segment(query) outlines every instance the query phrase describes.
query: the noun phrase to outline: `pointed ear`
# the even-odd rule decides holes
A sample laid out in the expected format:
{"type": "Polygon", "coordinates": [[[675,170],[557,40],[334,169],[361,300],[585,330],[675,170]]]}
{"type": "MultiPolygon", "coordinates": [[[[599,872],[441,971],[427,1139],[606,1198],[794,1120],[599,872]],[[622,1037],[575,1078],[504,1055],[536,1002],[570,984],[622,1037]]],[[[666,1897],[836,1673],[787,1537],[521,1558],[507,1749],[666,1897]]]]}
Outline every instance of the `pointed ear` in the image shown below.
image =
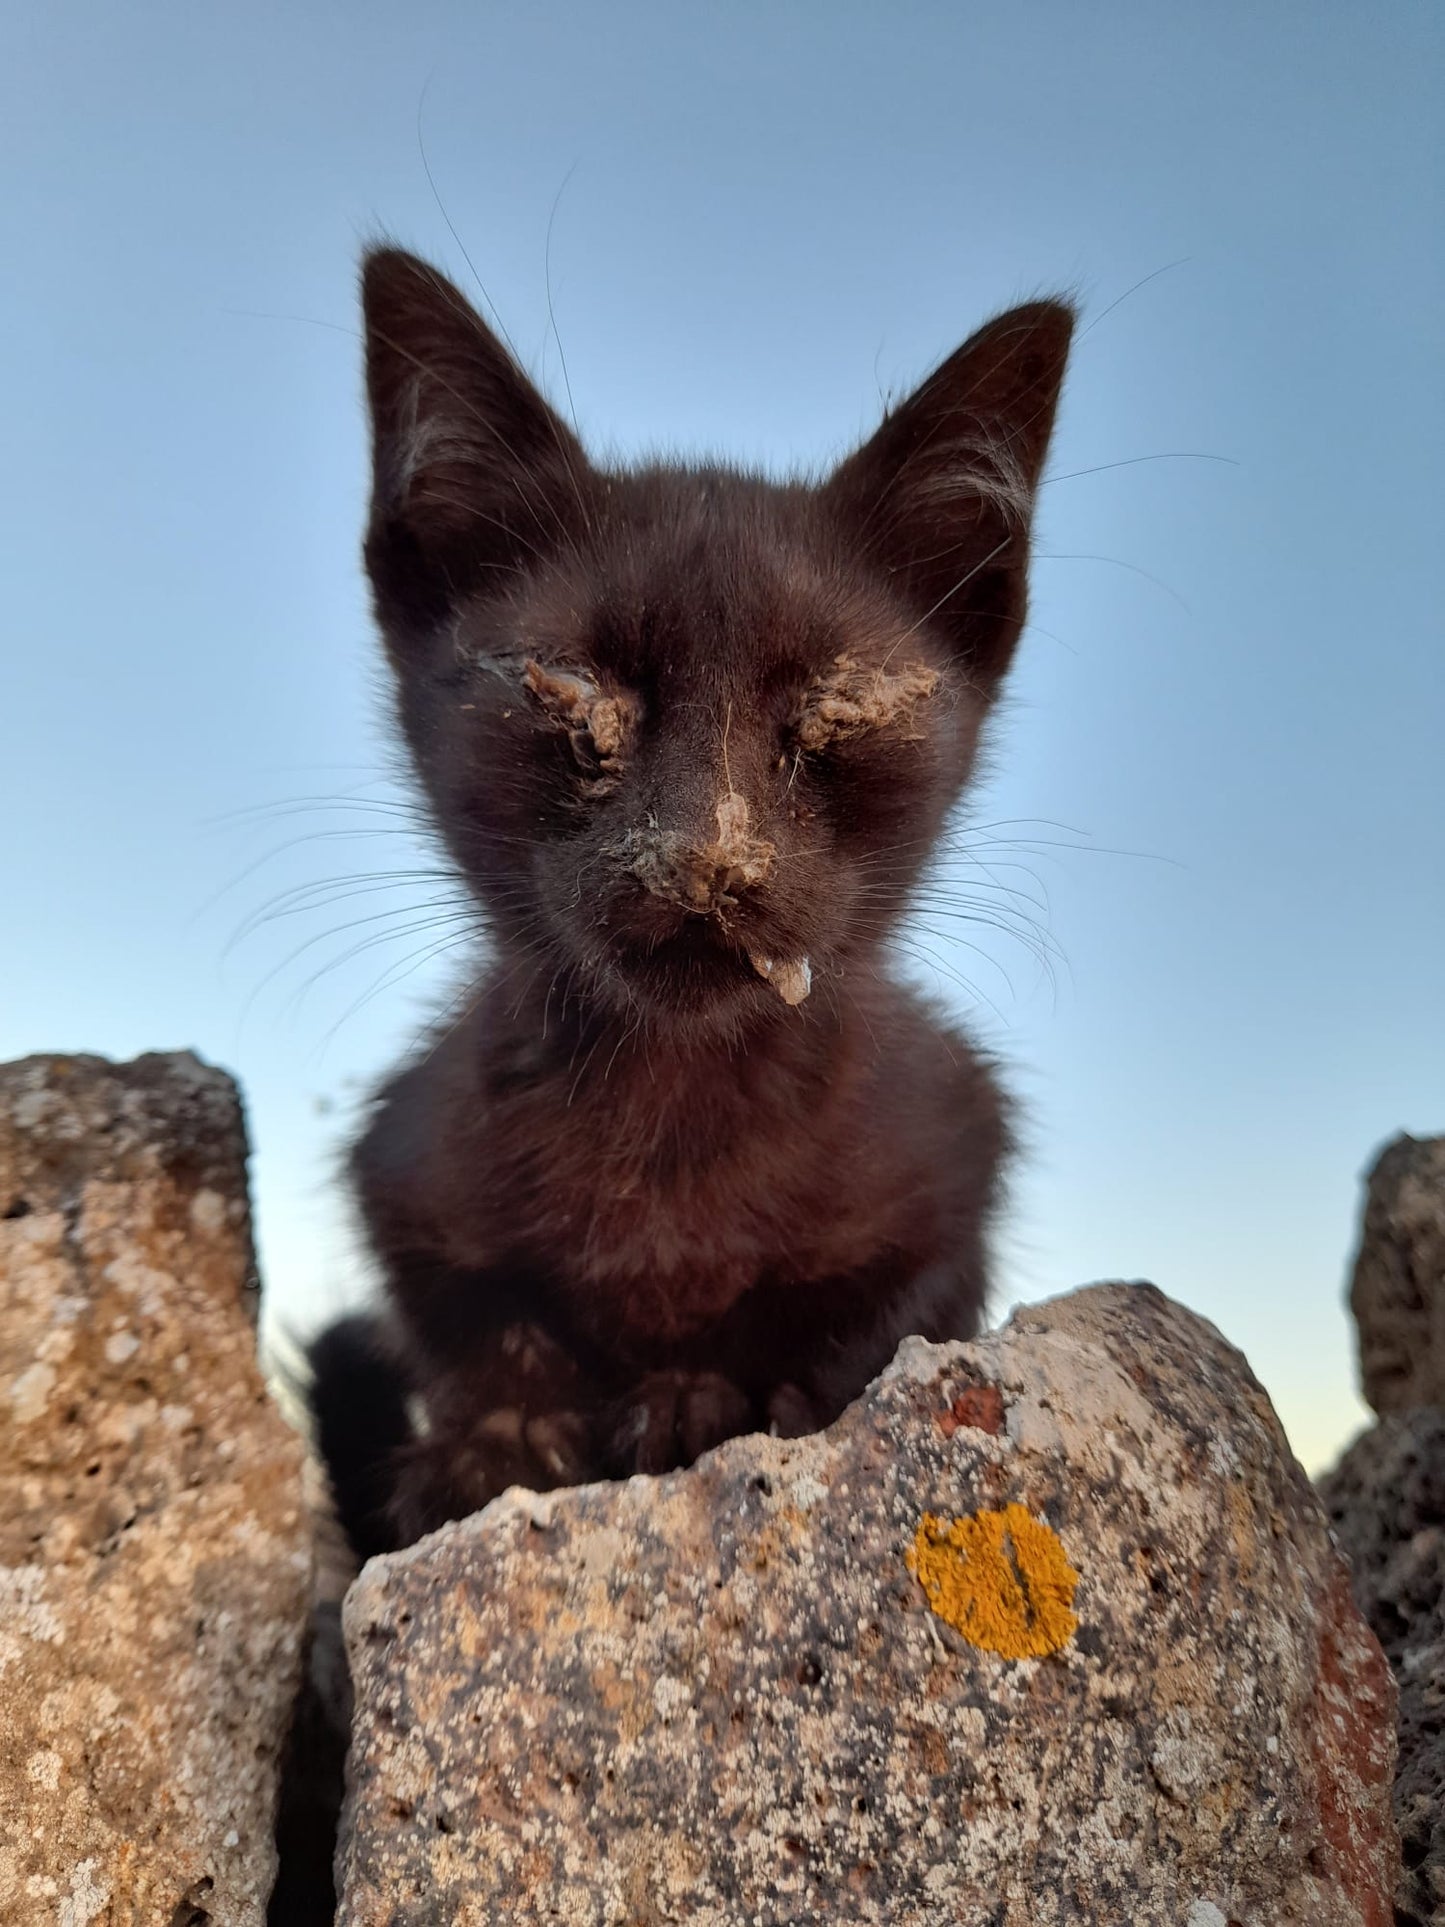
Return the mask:
{"type": "Polygon", "coordinates": [[[591,472],[581,446],[459,291],[442,275],[406,252],[387,248],[366,255],[362,276],[367,391],[372,425],[373,495],[364,558],[387,633],[428,631],[466,594],[573,539],[585,523],[584,500],[591,472]]]}
{"type": "Polygon", "coordinates": [[[980,689],[992,693],[1009,665],[1026,614],[1028,546],[1035,494],[1048,449],[1073,325],[1073,312],[1063,303],[1047,301],[1016,308],[981,329],[884,420],[874,436],[839,468],[824,489],[824,497],[851,537],[918,614],[946,633],[980,689]]]}

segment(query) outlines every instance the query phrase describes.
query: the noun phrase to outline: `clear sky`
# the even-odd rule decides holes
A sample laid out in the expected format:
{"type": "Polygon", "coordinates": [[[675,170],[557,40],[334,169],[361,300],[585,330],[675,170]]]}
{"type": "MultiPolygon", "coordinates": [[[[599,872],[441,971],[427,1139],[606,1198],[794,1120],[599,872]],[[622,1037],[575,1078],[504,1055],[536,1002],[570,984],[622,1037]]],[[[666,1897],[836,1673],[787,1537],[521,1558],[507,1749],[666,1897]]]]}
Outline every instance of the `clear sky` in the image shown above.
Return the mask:
{"type": "Polygon", "coordinates": [[[13,0],[1,17],[0,579],[5,588],[0,724],[0,1053],[193,1046],[245,1080],[272,1317],[306,1325],[365,1286],[331,1177],[349,1112],[444,984],[424,854],[395,810],[357,548],[366,484],[353,288],[359,244],[384,231],[468,278],[418,153],[418,113],[441,201],[526,360],[561,395],[545,263],[578,420],[596,449],[711,451],[778,469],[830,460],[989,312],[1041,290],[1075,290],[1086,309],[1042,510],[1034,605],[984,807],[1061,957],[1050,982],[1022,946],[988,929],[928,935],[948,998],[1005,1057],[1029,1118],[1004,1245],[999,1307],[1101,1277],[1147,1277],[1212,1318],[1250,1355],[1308,1465],[1319,1466],[1360,1419],[1343,1293],[1363,1166],[1386,1136],[1445,1130],[1445,653],[1441,644],[1443,13],[1431,0],[1362,5],[788,4],[111,4],[13,0]]]}

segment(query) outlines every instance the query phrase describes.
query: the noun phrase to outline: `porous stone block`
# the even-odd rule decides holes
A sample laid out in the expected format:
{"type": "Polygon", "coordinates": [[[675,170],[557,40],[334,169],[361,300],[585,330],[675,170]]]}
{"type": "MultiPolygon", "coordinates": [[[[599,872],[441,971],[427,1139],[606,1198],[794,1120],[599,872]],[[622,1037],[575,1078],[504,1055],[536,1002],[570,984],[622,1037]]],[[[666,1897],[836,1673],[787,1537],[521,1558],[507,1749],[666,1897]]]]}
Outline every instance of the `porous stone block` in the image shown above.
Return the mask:
{"type": "Polygon", "coordinates": [[[1405,1861],[1397,1901],[1396,1927],[1428,1927],[1445,1920],[1445,1411],[1428,1406],[1388,1416],[1358,1438],[1319,1487],[1336,1535],[1352,1566],[1354,1598],[1382,1644],[1399,1686],[1399,1759],[1395,1787],[1395,1811],[1405,1861]]]}
{"type": "Polygon", "coordinates": [[[0,1920],[14,1927],[260,1927],[273,1874],[277,1766],[295,1689],[307,1608],[310,1550],[301,1494],[302,1445],[271,1402],[256,1361],[254,1272],[241,1107],[231,1078],[185,1053],[114,1065],[96,1058],[37,1057],[0,1068],[0,1920]]]}
{"type": "Polygon", "coordinates": [[[1404,1134],[1385,1147],[1369,1174],[1360,1242],[1352,1273],[1350,1304],[1357,1326],[1364,1397],[1380,1416],[1431,1404],[1445,1410],[1445,1136],[1418,1140],[1404,1134]]]}
{"type": "Polygon", "coordinates": [[[1246,1362],[1212,1327],[1147,1287],[1105,1286],[1017,1314],[1003,1331],[967,1345],[906,1341],[892,1366],[827,1434],[805,1439],[741,1438],[680,1473],[539,1496],[513,1489],[477,1516],[366,1567],[344,1608],[357,1700],[339,1868],[343,1927],[478,1927],[493,1920],[595,1927],[791,1927],[813,1921],[959,1927],[1389,1927],[1398,1851],[1390,1811],[1395,1690],[1379,1647],[1357,1612],[1319,1504],[1246,1362]]]}

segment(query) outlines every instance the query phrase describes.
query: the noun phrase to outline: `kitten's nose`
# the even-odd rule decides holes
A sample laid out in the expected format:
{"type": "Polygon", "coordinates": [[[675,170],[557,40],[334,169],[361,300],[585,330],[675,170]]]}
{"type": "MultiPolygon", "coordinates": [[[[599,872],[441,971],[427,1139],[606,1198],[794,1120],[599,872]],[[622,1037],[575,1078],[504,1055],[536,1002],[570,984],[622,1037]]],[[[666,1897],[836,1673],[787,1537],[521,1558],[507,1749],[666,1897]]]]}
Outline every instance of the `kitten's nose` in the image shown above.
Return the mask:
{"type": "Polygon", "coordinates": [[[728,889],[727,872],[709,856],[708,850],[691,847],[685,837],[657,831],[635,839],[635,852],[628,867],[653,895],[701,915],[714,910],[728,889]]]}
{"type": "Polygon", "coordinates": [[[777,859],[773,845],[753,834],[748,803],[740,793],[729,790],[716,805],[716,835],[707,840],[659,828],[632,832],[629,868],[651,893],[696,914],[711,914],[730,896],[769,880],[777,859]]]}
{"type": "Polygon", "coordinates": [[[719,859],[711,847],[695,848],[686,837],[666,832],[651,832],[634,839],[634,854],[628,867],[651,893],[697,914],[710,914],[733,889],[745,881],[741,867],[719,859]]]}

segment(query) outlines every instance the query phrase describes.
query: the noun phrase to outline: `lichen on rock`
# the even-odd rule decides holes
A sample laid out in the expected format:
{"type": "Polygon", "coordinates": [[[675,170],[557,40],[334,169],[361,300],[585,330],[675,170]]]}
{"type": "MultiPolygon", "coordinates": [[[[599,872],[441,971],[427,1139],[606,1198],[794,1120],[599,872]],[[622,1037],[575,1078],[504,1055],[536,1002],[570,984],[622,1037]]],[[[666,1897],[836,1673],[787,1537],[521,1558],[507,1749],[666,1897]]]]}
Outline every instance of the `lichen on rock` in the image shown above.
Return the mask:
{"type": "Polygon", "coordinates": [[[1351,1569],[1353,1598],[1385,1648],[1399,1688],[1398,1765],[1393,1801],[1404,1861],[1396,1897],[1395,1927],[1424,1927],[1445,1919],[1445,1137],[1418,1139],[1402,1134],[1382,1149],[1370,1171],[1349,1299],[1357,1322],[1363,1389],[1381,1420],[1357,1439],[1320,1483],[1321,1495],[1351,1569]]]}
{"type": "Polygon", "coordinates": [[[1393,1690],[1380,1650],[1354,1609],[1319,1506],[1249,1368],[1212,1328],[1147,1287],[1106,1286],[1019,1313],[1003,1331],[965,1346],[906,1341],[893,1365],[826,1435],[735,1440],[681,1473],[543,1495],[509,1491],[482,1513],[364,1569],[344,1608],[358,1699],[341,1847],[341,1927],[428,1927],[439,1920],[778,1927],[815,1920],[921,1927],[1169,1927],[1218,1919],[1279,1927],[1388,1927],[1398,1852],[1390,1816],[1393,1690]],[[1076,1627],[1042,1656],[1006,1656],[940,1619],[907,1562],[924,1517],[975,1522],[1001,1607],[1003,1568],[1046,1576],[1076,1627]]]}
{"type": "Polygon", "coordinates": [[[1000,1511],[986,1510],[949,1521],[927,1512],[920,1522],[906,1561],[925,1591],[932,1609],[974,1646],[1014,1659],[1040,1658],[1059,1651],[1077,1630],[1078,1621],[1071,1609],[1079,1574],[1072,1568],[1056,1533],[1015,1502],[1000,1511]]]}
{"type": "Polygon", "coordinates": [[[1445,1918],[1445,1410],[1424,1407],[1390,1415],[1357,1439],[1321,1483],[1321,1495],[1342,1548],[1351,1562],[1353,1598],[1379,1637],[1399,1683],[1399,1768],[1395,1788],[1395,1812],[1404,1850],[1405,1867],[1399,1893],[1397,1927],[1421,1927],[1445,1918]]]}
{"type": "Polygon", "coordinates": [[[311,1555],[300,1490],[301,1444],[268,1398],[255,1355],[255,1285],[240,1104],[232,1080],[186,1053],[112,1065],[95,1058],[38,1057],[0,1068],[0,1915],[7,1927],[192,1927],[260,1927],[273,1875],[277,1765],[299,1668],[311,1555]]]}
{"type": "Polygon", "coordinates": [[[1418,1139],[1403,1134],[1384,1147],[1369,1173],[1359,1245],[1352,1272],[1350,1302],[1357,1325],[1362,1383],[1366,1399],[1380,1416],[1429,1405],[1445,1408],[1445,1137],[1418,1139]]]}

